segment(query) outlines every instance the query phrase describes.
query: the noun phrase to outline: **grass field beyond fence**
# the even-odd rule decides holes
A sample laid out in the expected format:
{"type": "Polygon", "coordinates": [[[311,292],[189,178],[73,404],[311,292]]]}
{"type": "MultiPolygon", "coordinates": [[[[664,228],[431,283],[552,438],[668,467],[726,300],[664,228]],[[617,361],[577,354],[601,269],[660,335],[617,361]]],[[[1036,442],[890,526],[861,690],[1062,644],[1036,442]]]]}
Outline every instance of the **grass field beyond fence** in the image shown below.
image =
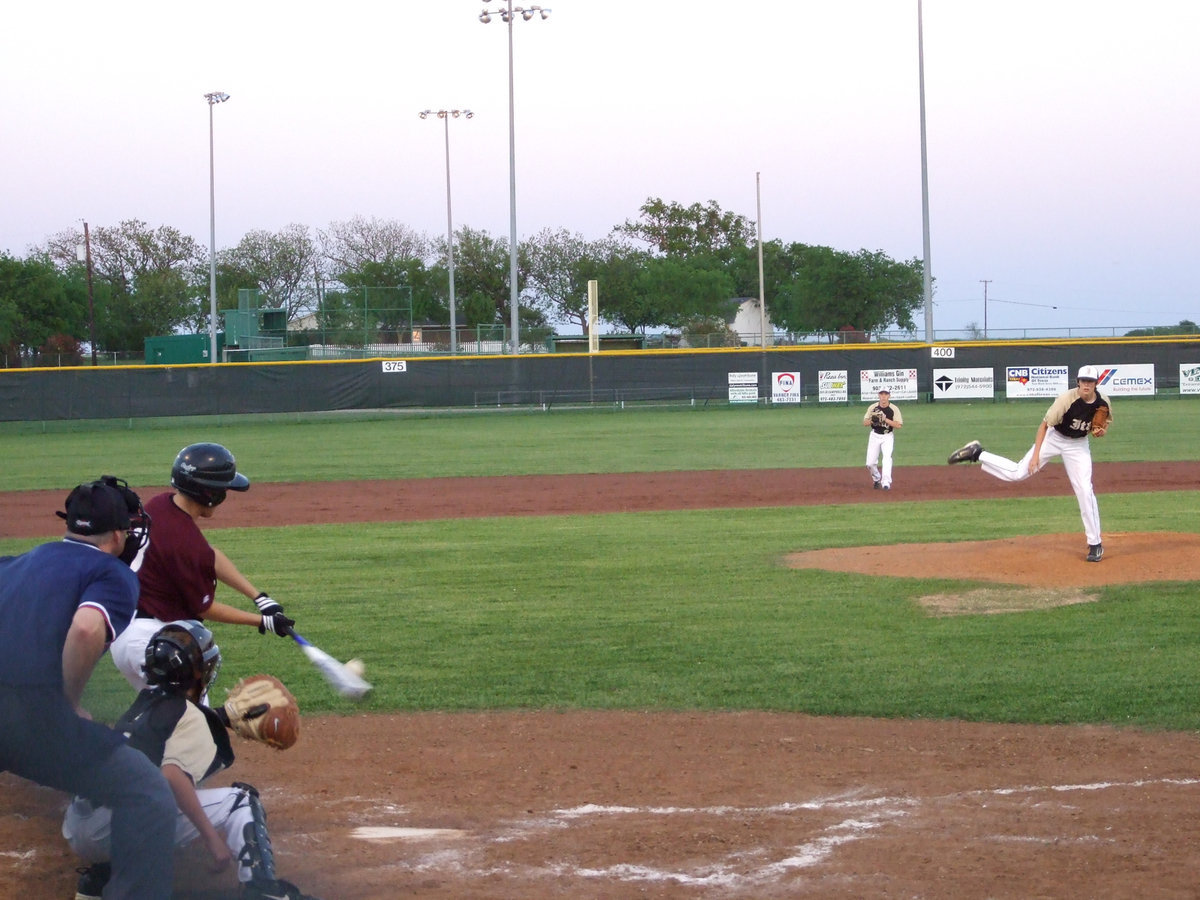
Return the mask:
{"type": "MultiPolygon", "coordinates": [[[[301,633],[341,658],[362,657],[377,689],[360,708],[335,698],[289,641],[219,624],[215,629],[226,659],[216,693],[250,671],[271,670],[292,685],[307,711],[578,707],[784,710],[824,714],[928,717],[1021,722],[1099,722],[1167,729],[1196,729],[1200,718],[1192,686],[1200,681],[1196,582],[1104,587],[1095,603],[1017,614],[932,618],[916,601],[923,594],[970,589],[972,582],[880,578],[787,568],[782,561],[791,551],[824,547],[1080,531],[1078,509],[1070,496],[994,501],[855,503],[816,507],[219,530],[210,537],[296,616],[301,633]]],[[[867,438],[858,407],[833,409],[598,412],[206,425],[181,421],[143,429],[81,429],[55,434],[0,434],[3,490],[58,487],[110,470],[137,484],[162,484],[176,449],[193,440],[216,440],[232,448],[255,481],[666,469],[860,465],[867,438]]],[[[1044,403],[903,406],[908,427],[898,435],[898,483],[906,465],[944,464],[947,452],[973,436],[1010,455],[1026,450],[1044,403]]],[[[1195,459],[1199,426],[1181,412],[1188,402],[1117,402],[1115,429],[1096,445],[1096,460],[1195,459]],[[1167,409],[1179,426],[1147,445],[1167,409]]],[[[1107,530],[1200,532],[1195,490],[1100,497],[1107,530]]],[[[87,701],[100,717],[110,718],[131,699],[108,659],[101,662],[87,701]]],[[[21,552],[36,541],[0,541],[0,553],[21,552]]]]}

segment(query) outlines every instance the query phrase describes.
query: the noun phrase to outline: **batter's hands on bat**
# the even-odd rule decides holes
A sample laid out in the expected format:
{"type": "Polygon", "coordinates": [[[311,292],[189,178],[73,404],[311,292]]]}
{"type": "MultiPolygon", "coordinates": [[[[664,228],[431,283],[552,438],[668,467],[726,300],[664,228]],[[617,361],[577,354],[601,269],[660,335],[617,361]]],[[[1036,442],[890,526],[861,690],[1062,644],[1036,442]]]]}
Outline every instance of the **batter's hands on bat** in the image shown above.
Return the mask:
{"type": "Polygon", "coordinates": [[[281,636],[286,636],[289,629],[294,626],[295,621],[285,615],[282,605],[276,601],[263,591],[253,600],[262,615],[259,627],[260,635],[269,632],[281,636]]]}
{"type": "Polygon", "coordinates": [[[262,634],[271,633],[281,637],[286,637],[289,631],[295,624],[295,620],[287,616],[281,610],[270,615],[263,615],[257,630],[262,634]]]}

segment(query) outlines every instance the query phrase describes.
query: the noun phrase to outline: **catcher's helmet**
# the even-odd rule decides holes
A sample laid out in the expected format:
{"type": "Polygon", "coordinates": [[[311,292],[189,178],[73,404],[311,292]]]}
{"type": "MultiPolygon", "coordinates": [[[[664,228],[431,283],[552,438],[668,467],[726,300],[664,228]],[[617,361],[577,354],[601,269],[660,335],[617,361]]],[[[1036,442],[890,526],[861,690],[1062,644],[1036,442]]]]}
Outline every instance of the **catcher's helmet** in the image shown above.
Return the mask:
{"type": "Polygon", "coordinates": [[[206,690],[216,678],[221,662],[220,649],[214,642],[212,633],[197,620],[182,620],[165,624],[150,640],[145,651],[144,674],[147,684],[173,692],[184,693],[199,683],[206,690]]]}
{"type": "Polygon", "coordinates": [[[196,443],[183,448],[176,457],[171,472],[171,483],[179,492],[208,507],[215,507],[225,500],[227,490],[246,491],[250,483],[247,477],[238,472],[233,454],[222,445],[213,443],[196,443]]]}

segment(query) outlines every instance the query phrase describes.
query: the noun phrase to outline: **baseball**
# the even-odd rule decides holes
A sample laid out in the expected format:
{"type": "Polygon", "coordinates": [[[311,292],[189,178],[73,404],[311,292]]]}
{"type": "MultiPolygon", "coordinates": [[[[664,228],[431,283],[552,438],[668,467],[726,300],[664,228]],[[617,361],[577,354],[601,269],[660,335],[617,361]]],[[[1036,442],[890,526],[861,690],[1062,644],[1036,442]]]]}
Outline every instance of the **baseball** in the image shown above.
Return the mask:
{"type": "Polygon", "coordinates": [[[361,659],[354,658],[349,660],[345,663],[345,668],[354,675],[361,678],[365,675],[365,665],[361,659]]]}

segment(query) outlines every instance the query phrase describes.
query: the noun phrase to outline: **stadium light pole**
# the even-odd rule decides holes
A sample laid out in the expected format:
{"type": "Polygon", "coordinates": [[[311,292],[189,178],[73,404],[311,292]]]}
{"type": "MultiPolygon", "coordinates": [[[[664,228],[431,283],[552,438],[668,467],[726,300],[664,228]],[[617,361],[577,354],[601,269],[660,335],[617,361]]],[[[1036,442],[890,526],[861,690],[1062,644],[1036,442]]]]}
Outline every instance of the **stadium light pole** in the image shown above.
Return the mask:
{"type": "Polygon", "coordinates": [[[472,118],[474,114],[471,110],[447,109],[434,110],[426,109],[418,114],[422,121],[432,114],[443,121],[445,136],[447,225],[447,242],[450,328],[450,354],[455,356],[457,349],[454,253],[454,241],[452,220],[450,158],[449,132],[448,128],[450,119],[462,117],[468,119],[472,118]]]}
{"type": "Polygon", "coordinates": [[[204,95],[209,107],[210,193],[210,363],[217,363],[217,311],[215,245],[215,181],[213,107],[228,100],[230,95],[223,92],[211,92],[204,95]]]}
{"type": "Polygon", "coordinates": [[[507,26],[508,36],[508,71],[510,206],[510,325],[512,340],[512,351],[515,355],[520,349],[519,322],[518,258],[517,241],[516,206],[515,123],[513,45],[513,23],[517,14],[526,22],[538,16],[544,21],[552,11],[537,5],[525,8],[512,6],[512,0],[508,0],[506,5],[496,10],[483,9],[478,19],[484,24],[490,23],[492,15],[498,15],[507,26]]]}
{"type": "Polygon", "coordinates": [[[934,338],[931,261],[928,169],[927,148],[924,57],[923,36],[923,13],[921,0],[917,0],[919,88],[920,144],[923,244],[923,289],[925,336],[926,343],[932,343],[934,338]]]}

